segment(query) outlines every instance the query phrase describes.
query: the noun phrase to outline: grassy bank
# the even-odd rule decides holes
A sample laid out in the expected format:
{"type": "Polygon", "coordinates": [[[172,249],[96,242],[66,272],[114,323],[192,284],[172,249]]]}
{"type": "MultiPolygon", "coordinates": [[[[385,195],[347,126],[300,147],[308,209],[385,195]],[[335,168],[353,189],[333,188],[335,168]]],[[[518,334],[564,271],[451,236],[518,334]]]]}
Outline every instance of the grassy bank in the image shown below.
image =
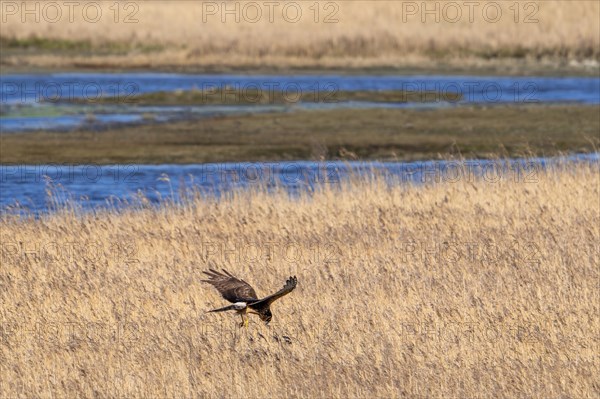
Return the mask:
{"type": "Polygon", "coordinates": [[[146,163],[150,164],[312,159],[395,159],[399,160],[432,159],[461,154],[466,157],[550,155],[560,152],[596,152],[599,146],[600,116],[597,106],[531,106],[464,107],[432,110],[377,109],[310,111],[293,111],[285,113],[216,117],[206,119],[108,129],[103,131],[39,132],[0,135],[1,163],[146,163]]]}
{"type": "Polygon", "coordinates": [[[253,105],[280,104],[293,105],[297,103],[332,103],[355,102],[393,103],[429,103],[442,102],[455,103],[463,99],[462,93],[448,91],[444,92],[429,90],[414,91],[396,90],[366,91],[340,91],[335,84],[324,84],[313,89],[304,89],[292,87],[287,90],[268,89],[259,85],[249,85],[245,87],[211,84],[207,84],[206,87],[189,90],[183,90],[155,92],[132,95],[124,99],[117,96],[106,96],[99,99],[90,100],[81,98],[70,99],[69,103],[92,105],[97,104],[130,104],[142,106],[180,106],[223,105],[253,105]]]}
{"type": "Polygon", "coordinates": [[[354,182],[340,190],[328,188],[310,198],[290,199],[287,195],[243,194],[215,203],[195,200],[180,208],[143,209],[76,216],[67,211],[38,219],[0,219],[3,262],[0,271],[0,350],[0,397],[204,397],[208,398],[323,397],[334,398],[363,397],[597,397],[600,393],[597,351],[600,330],[598,272],[600,231],[598,170],[581,167],[570,172],[543,174],[526,183],[507,174],[500,182],[465,181],[430,187],[387,187],[377,182],[354,182]],[[273,320],[269,328],[253,317],[248,330],[239,330],[237,315],[204,313],[225,302],[212,288],[200,283],[201,271],[210,267],[226,269],[253,284],[263,296],[280,288],[289,275],[297,275],[299,288],[273,305],[273,320]]]}
{"type": "MultiPolygon", "coordinates": [[[[233,14],[224,15],[220,2],[193,2],[181,1],[128,3],[127,9],[115,10],[114,1],[94,2],[102,17],[92,23],[82,15],[82,8],[69,20],[66,10],[58,21],[51,22],[42,17],[37,23],[22,19],[20,2],[14,14],[5,14],[0,44],[3,48],[2,68],[89,69],[155,69],[193,71],[343,69],[352,70],[409,68],[423,71],[432,68],[439,71],[464,68],[502,73],[525,73],[529,70],[563,71],[597,73],[600,54],[600,6],[594,1],[481,2],[473,9],[459,2],[441,1],[429,6],[430,15],[421,2],[376,1],[328,2],[296,2],[301,18],[292,22],[281,6],[271,13],[262,6],[260,18],[253,20],[256,10],[247,10],[248,1],[229,4],[230,9],[237,7],[233,14]],[[207,3],[216,4],[217,10],[207,10],[207,3]],[[178,22],[165,29],[165,20],[178,22]]],[[[27,6],[32,10],[36,4],[32,2],[27,6]]],[[[45,15],[38,2],[40,16],[45,15]]]]}

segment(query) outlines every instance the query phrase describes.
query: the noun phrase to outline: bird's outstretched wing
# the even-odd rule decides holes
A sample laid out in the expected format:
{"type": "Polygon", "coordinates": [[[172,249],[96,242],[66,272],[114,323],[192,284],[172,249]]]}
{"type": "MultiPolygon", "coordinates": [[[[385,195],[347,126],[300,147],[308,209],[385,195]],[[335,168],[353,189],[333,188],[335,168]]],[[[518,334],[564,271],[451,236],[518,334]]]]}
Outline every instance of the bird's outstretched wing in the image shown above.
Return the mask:
{"type": "Polygon", "coordinates": [[[253,288],[245,281],[235,277],[225,270],[223,268],[222,273],[212,269],[208,270],[203,272],[209,276],[209,279],[203,281],[211,284],[220,292],[223,298],[233,303],[240,302],[248,302],[257,300],[257,295],[253,288]]]}
{"type": "Polygon", "coordinates": [[[258,301],[251,304],[252,307],[259,307],[270,306],[271,303],[280,298],[286,295],[295,289],[297,284],[297,280],[296,276],[290,276],[286,282],[283,288],[274,294],[268,296],[258,301]]]}

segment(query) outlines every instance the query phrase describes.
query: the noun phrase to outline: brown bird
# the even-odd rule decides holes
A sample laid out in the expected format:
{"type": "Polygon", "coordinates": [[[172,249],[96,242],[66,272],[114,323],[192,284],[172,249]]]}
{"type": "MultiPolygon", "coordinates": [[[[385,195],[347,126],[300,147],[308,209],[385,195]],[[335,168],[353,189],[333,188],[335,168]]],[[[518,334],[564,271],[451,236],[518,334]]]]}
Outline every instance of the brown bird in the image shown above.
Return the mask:
{"type": "Polygon", "coordinates": [[[297,282],[296,276],[289,277],[282,289],[277,292],[259,300],[255,291],[246,281],[236,278],[223,268],[222,273],[212,269],[202,272],[209,276],[208,280],[201,280],[212,285],[222,294],[223,298],[234,304],[221,308],[208,311],[211,312],[218,312],[234,310],[241,315],[242,321],[241,326],[247,326],[248,322],[247,313],[256,314],[268,325],[272,318],[270,306],[274,301],[286,295],[295,289],[297,282]]]}

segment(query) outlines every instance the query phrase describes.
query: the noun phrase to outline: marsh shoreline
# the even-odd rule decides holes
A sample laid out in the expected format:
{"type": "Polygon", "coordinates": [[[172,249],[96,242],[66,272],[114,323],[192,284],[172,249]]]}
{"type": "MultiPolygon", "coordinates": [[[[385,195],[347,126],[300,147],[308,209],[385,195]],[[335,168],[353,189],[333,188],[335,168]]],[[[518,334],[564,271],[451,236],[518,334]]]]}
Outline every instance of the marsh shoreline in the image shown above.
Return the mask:
{"type": "Polygon", "coordinates": [[[169,73],[190,74],[223,74],[242,73],[246,75],[291,75],[295,74],[312,75],[334,74],[351,76],[356,75],[390,76],[397,75],[415,76],[422,75],[440,75],[455,76],[470,75],[474,76],[547,77],[595,77],[600,76],[600,65],[590,66],[585,66],[581,63],[573,65],[566,61],[546,63],[538,63],[520,62],[515,59],[501,62],[496,62],[486,65],[478,65],[438,64],[432,63],[427,66],[402,65],[396,66],[364,67],[284,67],[266,66],[260,67],[243,65],[235,66],[227,65],[195,66],[165,65],[138,67],[126,67],[114,65],[92,66],[63,65],[57,66],[20,65],[0,64],[2,70],[0,76],[18,73],[46,74],[61,73],[169,73]]]}
{"type": "Polygon", "coordinates": [[[182,164],[216,162],[311,160],[384,160],[401,161],[437,159],[458,155],[470,158],[482,158],[532,156],[547,156],[564,153],[582,153],[597,152],[600,145],[600,114],[598,105],[471,106],[428,110],[402,109],[357,109],[303,110],[287,112],[218,116],[174,122],[105,128],[97,131],[50,132],[46,131],[4,134],[0,136],[1,164],[77,163],[111,164],[124,163],[153,164],[182,164]]]}

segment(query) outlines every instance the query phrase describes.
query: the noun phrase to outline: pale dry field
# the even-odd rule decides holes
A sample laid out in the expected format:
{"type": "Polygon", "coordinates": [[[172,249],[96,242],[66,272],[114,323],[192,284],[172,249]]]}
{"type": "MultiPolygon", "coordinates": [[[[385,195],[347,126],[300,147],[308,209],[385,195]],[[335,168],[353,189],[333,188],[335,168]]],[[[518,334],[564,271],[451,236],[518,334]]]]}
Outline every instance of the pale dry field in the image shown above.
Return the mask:
{"type": "Polygon", "coordinates": [[[432,186],[387,188],[381,181],[348,183],[341,191],[329,186],[311,198],[291,199],[283,194],[241,194],[218,203],[197,199],[184,206],[79,215],[67,211],[36,220],[3,218],[1,227],[2,263],[0,270],[0,397],[85,397],[320,398],[461,397],[596,398],[600,392],[599,336],[600,174],[597,167],[530,175],[526,182],[508,175],[486,180],[448,182],[432,186]],[[252,283],[263,296],[281,287],[289,275],[298,275],[299,288],[273,305],[274,318],[269,328],[253,317],[247,330],[239,329],[237,315],[204,313],[224,303],[212,287],[200,282],[202,269],[223,267],[252,283]]]}
{"type": "Polygon", "coordinates": [[[597,65],[600,45],[600,4],[595,1],[485,1],[473,2],[438,1],[425,3],[417,1],[297,1],[291,6],[276,1],[270,6],[263,2],[233,1],[224,2],[154,1],[125,2],[117,9],[114,1],[80,2],[71,9],[59,2],[59,7],[44,8],[44,2],[2,2],[3,40],[37,38],[76,41],[90,41],[95,47],[107,42],[114,45],[89,51],[63,53],[59,50],[4,54],[2,62],[4,66],[81,67],[170,67],[175,66],[308,68],[331,67],[383,67],[445,65],[478,66],[518,59],[542,64],[555,62],[597,65]]]}

